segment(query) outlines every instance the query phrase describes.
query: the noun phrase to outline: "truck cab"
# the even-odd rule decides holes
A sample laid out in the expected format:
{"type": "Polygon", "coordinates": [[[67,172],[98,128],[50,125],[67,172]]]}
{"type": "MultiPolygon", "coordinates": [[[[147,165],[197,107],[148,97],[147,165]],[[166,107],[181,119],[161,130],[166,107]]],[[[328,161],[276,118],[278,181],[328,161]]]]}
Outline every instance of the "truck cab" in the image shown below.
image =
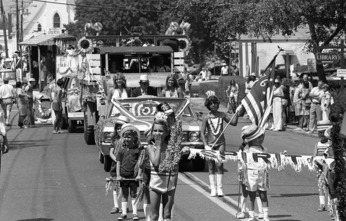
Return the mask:
{"type": "MultiPolygon", "coordinates": [[[[131,89],[139,87],[139,79],[141,74],[149,74],[150,85],[158,90],[158,94],[165,85],[166,83],[166,77],[172,73],[174,68],[174,52],[172,48],[168,46],[149,46],[147,47],[104,47],[100,49],[101,57],[101,66],[104,66],[103,70],[111,77],[115,74],[119,72],[123,73],[126,78],[127,87],[131,89]]],[[[129,94],[130,98],[131,94],[129,94]]]]}

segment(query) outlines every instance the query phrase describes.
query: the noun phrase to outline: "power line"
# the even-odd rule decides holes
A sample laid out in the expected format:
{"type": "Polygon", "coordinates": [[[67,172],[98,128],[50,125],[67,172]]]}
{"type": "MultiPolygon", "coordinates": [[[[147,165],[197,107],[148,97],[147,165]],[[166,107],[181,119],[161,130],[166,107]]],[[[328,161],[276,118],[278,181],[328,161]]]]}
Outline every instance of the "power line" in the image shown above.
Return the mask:
{"type": "MultiPolygon", "coordinates": [[[[93,8],[108,9],[114,10],[114,9],[131,10],[124,7],[107,7],[107,8],[97,5],[92,5],[78,4],[66,3],[54,2],[43,0],[34,0],[32,1],[47,3],[63,5],[73,6],[76,7],[76,6],[81,7],[93,8]]],[[[145,12],[149,12],[164,13],[164,11],[154,10],[139,10],[145,12]]],[[[157,3],[157,0],[148,0],[151,1],[156,1],[157,3]]]]}

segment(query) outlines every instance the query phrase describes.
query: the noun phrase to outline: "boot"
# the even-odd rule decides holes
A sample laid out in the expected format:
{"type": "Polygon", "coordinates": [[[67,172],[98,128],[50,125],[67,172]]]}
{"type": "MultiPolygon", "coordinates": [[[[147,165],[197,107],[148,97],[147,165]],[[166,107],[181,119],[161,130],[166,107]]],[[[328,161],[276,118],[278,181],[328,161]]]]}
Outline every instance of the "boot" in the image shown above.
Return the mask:
{"type": "Polygon", "coordinates": [[[219,197],[223,197],[224,195],[222,188],[222,180],[223,174],[217,174],[216,179],[217,177],[217,193],[219,197]]]}
{"type": "Polygon", "coordinates": [[[209,174],[210,187],[211,191],[210,195],[211,197],[215,197],[216,195],[216,191],[215,178],[215,174],[209,174]]]}

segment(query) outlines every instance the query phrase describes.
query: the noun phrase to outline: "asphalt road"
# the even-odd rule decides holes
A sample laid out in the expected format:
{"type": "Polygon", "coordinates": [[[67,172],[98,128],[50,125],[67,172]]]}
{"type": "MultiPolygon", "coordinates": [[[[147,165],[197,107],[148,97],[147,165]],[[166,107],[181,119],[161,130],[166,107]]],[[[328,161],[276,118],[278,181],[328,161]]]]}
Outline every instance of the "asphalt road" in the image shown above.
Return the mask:
{"type": "MultiPolygon", "coordinates": [[[[83,220],[87,221],[108,220],[116,220],[117,215],[108,214],[112,206],[112,194],[105,195],[105,178],[110,175],[104,172],[103,168],[98,159],[98,151],[95,145],[85,145],[82,133],[68,134],[52,134],[52,126],[41,126],[36,128],[20,129],[16,126],[9,127],[10,152],[2,157],[0,179],[0,221],[48,221],[52,220],[73,221],[83,220]]],[[[235,219],[238,190],[236,171],[237,167],[236,162],[225,163],[224,191],[227,197],[222,198],[210,197],[206,186],[208,182],[208,172],[180,173],[174,209],[174,219],[183,221],[198,220],[204,221],[213,220],[227,221],[235,219]]],[[[331,220],[327,212],[317,213],[318,201],[316,174],[304,168],[300,173],[288,168],[281,171],[271,170],[270,175],[271,187],[269,191],[270,215],[271,220],[290,221],[331,220]]],[[[285,149],[289,153],[311,154],[317,138],[295,134],[288,132],[267,132],[265,143],[270,152],[280,152],[285,149]]],[[[240,128],[249,122],[240,118],[238,126],[228,128],[226,132],[227,150],[237,150],[240,143],[240,128]]],[[[205,111],[201,102],[194,101],[194,107],[198,110],[205,111]]],[[[15,114],[11,125],[16,125],[17,118],[15,114]]],[[[143,213],[141,209],[139,215],[143,218],[143,213]]]]}

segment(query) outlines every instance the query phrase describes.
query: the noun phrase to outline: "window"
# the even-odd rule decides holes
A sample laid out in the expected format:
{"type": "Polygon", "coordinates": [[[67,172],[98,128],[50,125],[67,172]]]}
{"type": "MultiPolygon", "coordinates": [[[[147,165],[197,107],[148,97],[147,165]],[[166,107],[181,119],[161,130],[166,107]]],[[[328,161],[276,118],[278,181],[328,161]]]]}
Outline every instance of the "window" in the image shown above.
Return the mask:
{"type": "Polygon", "coordinates": [[[55,13],[54,17],[53,18],[53,28],[60,28],[60,15],[59,17],[58,13],[55,13]]]}
{"type": "Polygon", "coordinates": [[[37,27],[37,31],[40,32],[42,31],[42,28],[41,24],[38,24],[37,27]]]}

